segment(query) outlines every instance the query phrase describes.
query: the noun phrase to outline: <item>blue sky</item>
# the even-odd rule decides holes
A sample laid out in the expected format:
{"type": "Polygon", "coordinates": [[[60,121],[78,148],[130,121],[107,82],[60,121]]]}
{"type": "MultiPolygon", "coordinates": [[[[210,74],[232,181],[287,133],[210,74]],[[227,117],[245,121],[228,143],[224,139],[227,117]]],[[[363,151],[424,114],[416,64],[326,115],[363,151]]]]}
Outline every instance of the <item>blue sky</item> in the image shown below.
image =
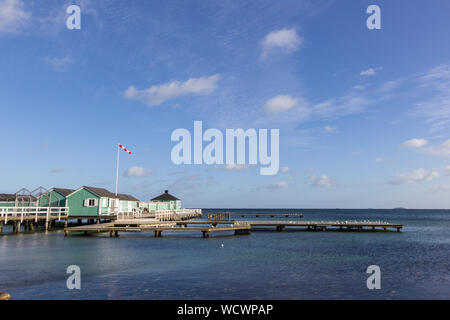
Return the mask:
{"type": "Polygon", "coordinates": [[[168,189],[189,207],[387,208],[401,206],[412,208],[450,208],[450,26],[449,1],[354,1],[126,1],[40,1],[0,0],[0,132],[2,140],[0,192],[14,192],[23,187],[31,189],[39,186],[75,188],[85,184],[114,189],[116,146],[119,141],[133,152],[131,156],[121,152],[119,191],[147,200],[168,189]],[[257,166],[174,165],[170,159],[172,131],[178,128],[193,130],[193,120],[201,120],[205,128],[280,128],[280,172],[273,176],[261,176],[257,166]],[[67,30],[65,9],[71,4],[81,5],[81,30],[67,30]],[[368,30],[366,8],[373,3],[381,7],[381,30],[368,30]]]}

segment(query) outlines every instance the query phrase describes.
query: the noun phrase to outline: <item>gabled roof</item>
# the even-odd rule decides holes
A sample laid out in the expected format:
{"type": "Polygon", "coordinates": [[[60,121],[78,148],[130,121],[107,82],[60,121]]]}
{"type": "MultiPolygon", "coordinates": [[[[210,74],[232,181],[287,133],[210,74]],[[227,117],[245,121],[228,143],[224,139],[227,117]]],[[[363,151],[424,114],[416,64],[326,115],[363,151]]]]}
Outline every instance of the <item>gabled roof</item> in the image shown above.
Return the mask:
{"type": "Polygon", "coordinates": [[[181,200],[168,193],[168,190],[164,190],[166,191],[162,194],[150,200],[153,201],[170,201],[181,200]]]}
{"type": "Polygon", "coordinates": [[[118,194],[118,196],[120,200],[133,201],[139,201],[139,200],[132,196],[133,195],[123,194],[118,194]]]}
{"type": "Polygon", "coordinates": [[[16,197],[16,195],[14,194],[10,194],[0,193],[0,201],[15,201],[16,197]]]}
{"type": "Polygon", "coordinates": [[[99,197],[118,198],[118,196],[117,196],[106,189],[102,188],[86,186],[83,186],[68,194],[66,197],[70,196],[75,193],[82,189],[86,189],[99,197]]]}
{"type": "Polygon", "coordinates": [[[102,188],[86,186],[81,187],[84,188],[90,191],[100,197],[117,198],[119,197],[117,196],[106,189],[102,188]]]}
{"type": "Polygon", "coordinates": [[[50,189],[53,190],[61,194],[66,197],[67,196],[75,191],[76,190],[70,189],[61,188],[57,188],[53,187],[55,188],[50,189]]]}

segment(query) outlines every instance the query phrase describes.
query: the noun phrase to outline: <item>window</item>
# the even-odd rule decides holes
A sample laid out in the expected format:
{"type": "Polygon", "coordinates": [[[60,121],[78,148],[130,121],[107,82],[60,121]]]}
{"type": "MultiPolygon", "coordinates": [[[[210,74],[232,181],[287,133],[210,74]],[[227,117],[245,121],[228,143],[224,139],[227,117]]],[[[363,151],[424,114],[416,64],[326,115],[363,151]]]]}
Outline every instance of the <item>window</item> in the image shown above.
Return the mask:
{"type": "Polygon", "coordinates": [[[85,199],[84,202],[84,206],[87,207],[96,207],[98,205],[98,201],[99,200],[95,199],[89,198],[91,199],[85,199]]]}

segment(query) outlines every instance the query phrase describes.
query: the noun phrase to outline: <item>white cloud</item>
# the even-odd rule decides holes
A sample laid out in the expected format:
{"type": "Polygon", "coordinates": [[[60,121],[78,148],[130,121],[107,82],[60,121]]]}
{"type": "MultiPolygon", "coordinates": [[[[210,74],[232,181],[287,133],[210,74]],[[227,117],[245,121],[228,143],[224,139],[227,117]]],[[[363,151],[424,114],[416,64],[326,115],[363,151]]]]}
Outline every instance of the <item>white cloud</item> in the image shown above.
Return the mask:
{"type": "Polygon", "coordinates": [[[420,102],[415,104],[415,108],[411,111],[412,115],[424,118],[427,123],[431,124],[430,134],[449,127],[450,121],[450,64],[443,64],[429,70],[418,78],[419,88],[427,94],[427,98],[420,102]]]}
{"type": "Polygon", "coordinates": [[[263,40],[261,44],[262,46],[262,53],[261,58],[266,58],[269,53],[274,50],[282,50],[288,53],[291,53],[299,49],[303,43],[304,39],[300,36],[299,36],[294,28],[290,29],[283,29],[275,31],[270,32],[263,40]]]}
{"type": "Polygon", "coordinates": [[[361,71],[360,74],[362,76],[371,76],[375,75],[377,71],[383,69],[380,67],[376,68],[370,68],[366,70],[361,71]]]}
{"type": "Polygon", "coordinates": [[[46,57],[45,59],[44,57],[44,62],[51,67],[56,71],[65,71],[69,65],[73,63],[73,60],[67,57],[60,58],[52,57],[46,57]]]}
{"type": "Polygon", "coordinates": [[[331,187],[333,184],[332,179],[326,175],[316,176],[315,175],[310,177],[310,181],[312,186],[315,187],[320,187],[324,188],[327,187],[331,187]]]}
{"type": "Polygon", "coordinates": [[[440,192],[441,191],[450,191],[450,185],[435,185],[437,186],[433,186],[431,189],[434,191],[440,192]]]}
{"type": "Polygon", "coordinates": [[[288,183],[284,181],[279,182],[273,183],[267,186],[267,188],[272,190],[286,188],[288,187],[288,183]]]}
{"type": "Polygon", "coordinates": [[[424,146],[428,144],[428,141],[425,139],[419,138],[415,138],[406,141],[402,144],[401,145],[400,147],[405,148],[407,147],[412,148],[419,148],[424,146]]]}
{"type": "Polygon", "coordinates": [[[285,173],[289,172],[290,168],[289,170],[289,167],[283,166],[279,168],[279,170],[281,173],[285,173]]]}
{"type": "Polygon", "coordinates": [[[242,171],[253,167],[256,165],[240,164],[228,164],[224,165],[216,165],[215,168],[229,171],[242,171]]]}
{"type": "Polygon", "coordinates": [[[218,74],[207,77],[191,78],[184,82],[176,81],[172,81],[168,83],[160,85],[154,85],[147,89],[141,90],[136,89],[134,86],[130,86],[124,93],[125,97],[132,100],[138,100],[150,106],[156,106],[170,99],[176,98],[183,95],[205,95],[210,94],[215,91],[220,76],[218,74]]]}
{"type": "Polygon", "coordinates": [[[422,168],[414,170],[412,172],[406,173],[396,174],[394,178],[389,182],[392,184],[413,184],[419,182],[430,181],[436,178],[440,177],[440,175],[439,171],[435,170],[426,170],[422,168]]]}
{"type": "Polygon", "coordinates": [[[329,133],[336,133],[337,131],[337,127],[332,127],[327,125],[327,126],[324,127],[324,130],[329,133]]]}
{"type": "Polygon", "coordinates": [[[314,105],[313,110],[318,117],[329,118],[342,117],[340,116],[355,114],[363,112],[366,108],[371,102],[365,97],[361,95],[355,95],[349,94],[336,98],[328,100],[318,104],[314,105]]]}
{"type": "Polygon", "coordinates": [[[443,171],[448,175],[450,175],[450,165],[445,166],[447,167],[442,168],[443,171]]]}
{"type": "Polygon", "coordinates": [[[431,155],[442,156],[446,157],[450,156],[450,140],[447,140],[439,146],[430,147],[423,150],[421,150],[421,152],[431,155]]]}
{"type": "Polygon", "coordinates": [[[152,173],[152,171],[153,170],[142,167],[137,166],[133,166],[125,171],[124,176],[125,177],[143,177],[148,175],[152,173]]]}
{"type": "Polygon", "coordinates": [[[31,13],[25,10],[24,3],[20,0],[0,0],[0,33],[8,34],[21,33],[28,24],[31,18],[31,13]]]}
{"type": "Polygon", "coordinates": [[[268,113],[276,114],[282,112],[284,112],[290,110],[296,106],[297,106],[298,100],[288,95],[279,95],[277,96],[272,98],[268,100],[265,104],[265,108],[268,113]]]}

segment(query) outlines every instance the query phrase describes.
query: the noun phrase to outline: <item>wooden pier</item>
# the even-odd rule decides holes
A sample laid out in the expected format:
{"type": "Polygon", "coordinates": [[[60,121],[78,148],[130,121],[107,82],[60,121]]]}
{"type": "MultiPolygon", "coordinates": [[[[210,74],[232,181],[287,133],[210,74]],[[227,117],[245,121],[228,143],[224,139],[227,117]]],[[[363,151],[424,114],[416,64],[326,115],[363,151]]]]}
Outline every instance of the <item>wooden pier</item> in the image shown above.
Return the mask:
{"type": "Polygon", "coordinates": [[[304,214],[298,213],[281,213],[259,214],[242,213],[226,212],[220,212],[218,213],[212,213],[208,214],[208,220],[227,220],[228,218],[235,217],[239,217],[244,218],[248,217],[263,218],[274,218],[278,217],[293,218],[302,218],[304,214]]]}
{"type": "Polygon", "coordinates": [[[2,233],[5,225],[12,224],[13,228],[13,233],[19,233],[21,229],[21,225],[25,227],[25,231],[34,231],[35,227],[42,224],[47,232],[57,221],[65,221],[65,225],[67,224],[68,214],[68,207],[4,207],[0,209],[0,234],[2,233]]]}
{"type": "MultiPolygon", "coordinates": [[[[153,219],[131,219],[127,220],[121,220],[116,222],[72,227],[65,228],[65,236],[67,237],[71,233],[82,233],[85,235],[96,233],[109,233],[110,237],[118,236],[119,232],[153,232],[155,237],[161,237],[163,231],[179,232],[194,231],[201,231],[204,238],[208,238],[212,232],[225,231],[234,231],[235,235],[242,234],[249,234],[251,229],[250,225],[244,225],[240,224],[236,225],[218,227],[208,226],[187,227],[179,225],[175,222],[164,222],[153,219]]],[[[185,223],[187,221],[181,221],[185,223]]]]}
{"type": "Polygon", "coordinates": [[[392,228],[398,232],[402,229],[403,225],[399,224],[393,224],[381,221],[297,221],[293,220],[289,221],[276,221],[270,220],[266,221],[256,220],[243,221],[233,220],[224,221],[214,220],[160,221],[156,219],[141,218],[143,219],[124,219],[113,222],[72,227],[65,227],[65,237],[72,233],[82,233],[85,235],[96,233],[109,233],[110,237],[118,236],[119,232],[153,232],[155,237],[161,237],[163,231],[179,232],[182,231],[198,231],[202,232],[204,238],[208,238],[212,232],[225,231],[233,231],[237,234],[249,234],[252,230],[256,230],[262,227],[274,227],[276,231],[285,231],[289,227],[294,227],[292,230],[321,231],[387,231],[392,228]]]}
{"type": "Polygon", "coordinates": [[[195,225],[211,225],[213,226],[233,224],[248,224],[252,230],[262,227],[275,227],[275,230],[280,231],[285,231],[287,227],[292,227],[303,228],[309,231],[381,231],[388,231],[390,228],[400,232],[403,226],[400,224],[396,224],[380,221],[291,221],[276,221],[270,220],[266,221],[258,220],[249,220],[245,221],[237,220],[221,220],[223,221],[215,220],[191,220],[189,221],[178,221],[177,224],[182,226],[195,225]]]}

